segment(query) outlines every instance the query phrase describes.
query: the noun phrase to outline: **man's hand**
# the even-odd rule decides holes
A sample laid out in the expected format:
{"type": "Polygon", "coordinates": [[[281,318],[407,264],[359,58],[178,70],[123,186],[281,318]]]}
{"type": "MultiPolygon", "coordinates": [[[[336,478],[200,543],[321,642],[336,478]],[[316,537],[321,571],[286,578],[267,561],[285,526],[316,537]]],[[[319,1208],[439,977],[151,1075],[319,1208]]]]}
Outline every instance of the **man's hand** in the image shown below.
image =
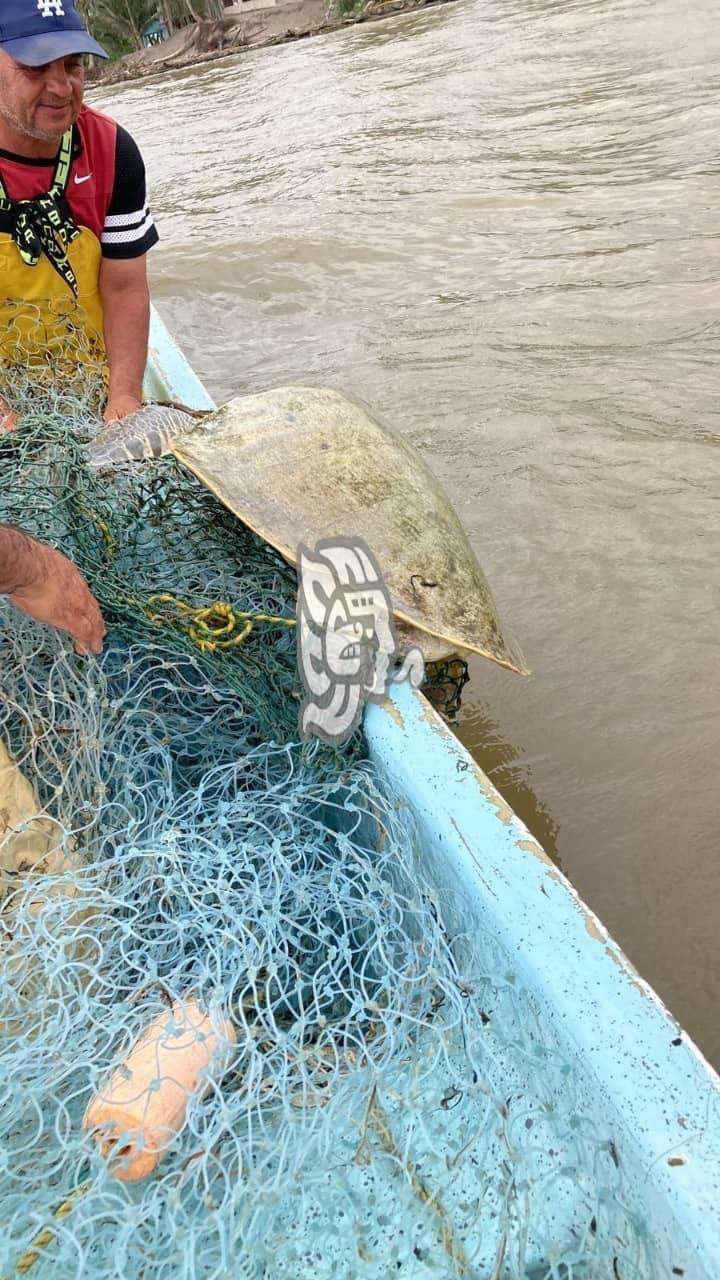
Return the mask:
{"type": "Polygon", "coordinates": [[[104,423],[110,423],[118,421],[142,408],[142,402],[135,396],[127,393],[113,395],[109,398],[103,414],[104,423]]]}
{"type": "Polygon", "coordinates": [[[23,554],[16,562],[21,573],[16,572],[15,580],[23,583],[7,593],[11,601],[24,612],[38,620],[69,633],[74,641],[76,652],[83,654],[101,652],[105,628],[99,606],[79,571],[66,557],[56,550],[25,535],[21,535],[25,544],[23,554]]]}

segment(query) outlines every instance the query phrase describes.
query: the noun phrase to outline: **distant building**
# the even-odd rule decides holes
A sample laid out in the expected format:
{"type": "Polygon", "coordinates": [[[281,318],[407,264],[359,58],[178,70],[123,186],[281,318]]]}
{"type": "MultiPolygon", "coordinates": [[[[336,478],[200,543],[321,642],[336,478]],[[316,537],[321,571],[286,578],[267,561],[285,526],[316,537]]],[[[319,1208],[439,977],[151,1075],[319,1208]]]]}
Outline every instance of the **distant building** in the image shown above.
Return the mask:
{"type": "Polygon", "coordinates": [[[169,33],[164,21],[156,15],[143,28],[141,34],[142,43],[144,47],[149,47],[160,44],[169,38],[169,33]]]}
{"type": "Polygon", "coordinates": [[[236,14],[264,8],[274,7],[278,2],[278,0],[224,0],[225,8],[230,11],[236,14]]]}

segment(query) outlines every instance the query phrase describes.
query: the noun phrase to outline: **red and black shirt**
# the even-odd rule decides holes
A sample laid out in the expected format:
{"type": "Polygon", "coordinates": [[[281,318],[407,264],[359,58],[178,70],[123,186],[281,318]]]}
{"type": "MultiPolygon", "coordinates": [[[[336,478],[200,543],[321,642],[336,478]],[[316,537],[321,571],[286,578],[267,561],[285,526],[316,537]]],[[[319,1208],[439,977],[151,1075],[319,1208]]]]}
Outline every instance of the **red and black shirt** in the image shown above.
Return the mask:
{"type": "MultiPolygon", "coordinates": [[[[117,259],[130,259],[143,255],[160,239],[146,203],[146,184],[144,164],[138,148],[131,136],[111,118],[84,105],[73,129],[73,154],[65,195],[73,220],[77,226],[89,228],[100,241],[103,257],[117,259]]],[[[53,182],[56,160],[30,159],[0,149],[0,175],[9,199],[14,201],[31,199],[47,192],[53,182]]]]}

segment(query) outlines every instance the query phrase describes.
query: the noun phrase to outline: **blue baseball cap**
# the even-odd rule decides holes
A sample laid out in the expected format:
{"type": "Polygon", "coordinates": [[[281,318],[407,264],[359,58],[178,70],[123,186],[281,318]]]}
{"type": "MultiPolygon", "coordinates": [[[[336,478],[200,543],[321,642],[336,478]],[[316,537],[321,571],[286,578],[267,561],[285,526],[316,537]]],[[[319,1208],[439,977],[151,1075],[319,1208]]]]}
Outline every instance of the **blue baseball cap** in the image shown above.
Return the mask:
{"type": "Polygon", "coordinates": [[[106,59],[109,55],[89,33],[72,0],[0,0],[0,48],[17,62],[30,67],[37,67],[72,54],[89,53],[106,59]]]}

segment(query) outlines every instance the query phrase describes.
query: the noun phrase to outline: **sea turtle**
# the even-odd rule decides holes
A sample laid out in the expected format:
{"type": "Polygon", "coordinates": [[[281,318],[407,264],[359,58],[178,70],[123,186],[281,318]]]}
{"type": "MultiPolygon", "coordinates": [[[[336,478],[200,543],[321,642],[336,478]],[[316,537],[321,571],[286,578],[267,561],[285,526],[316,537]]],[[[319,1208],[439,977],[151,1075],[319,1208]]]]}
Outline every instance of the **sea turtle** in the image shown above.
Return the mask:
{"type": "Polygon", "coordinates": [[[313,547],[321,540],[362,538],[374,554],[390,594],[401,648],[418,643],[428,662],[456,653],[475,652],[522,674],[526,670],[520,656],[502,634],[487,582],[446,494],[414,449],[374,418],[362,402],[330,388],[290,386],[235,398],[216,411],[202,416],[175,407],[149,406],[101,431],[89,447],[90,462],[98,468],[172,454],[204,483],[226,507],[295,565],[300,544],[313,547]]]}

